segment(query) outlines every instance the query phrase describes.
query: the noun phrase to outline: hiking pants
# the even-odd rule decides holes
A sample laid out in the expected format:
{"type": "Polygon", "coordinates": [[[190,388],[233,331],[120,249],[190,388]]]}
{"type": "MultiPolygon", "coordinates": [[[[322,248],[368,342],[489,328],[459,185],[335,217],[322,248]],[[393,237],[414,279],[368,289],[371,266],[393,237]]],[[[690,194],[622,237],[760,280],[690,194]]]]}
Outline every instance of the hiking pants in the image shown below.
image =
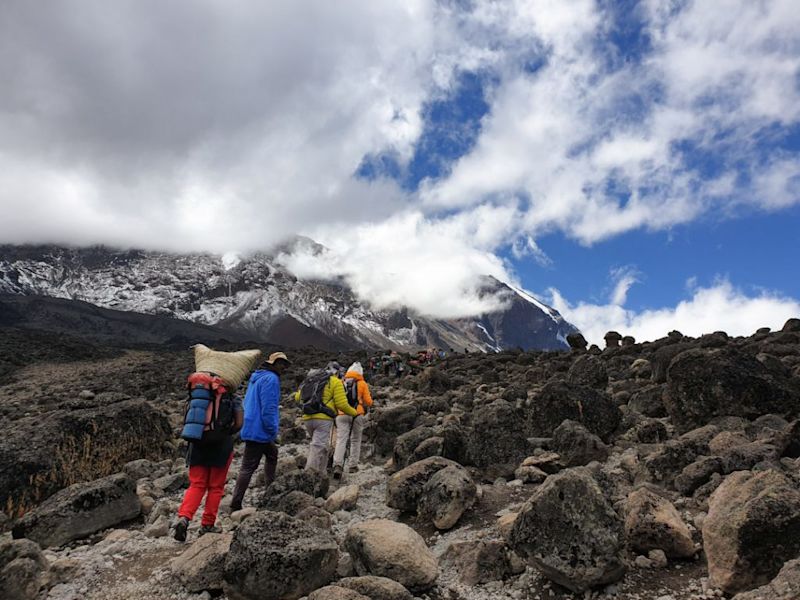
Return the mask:
{"type": "Polygon", "coordinates": [[[355,465],[359,464],[362,436],[366,416],[352,417],[345,415],[341,415],[336,418],[337,437],[334,455],[334,466],[343,466],[347,443],[349,437],[350,445],[350,453],[348,459],[348,464],[355,465]]]}
{"type": "Polygon", "coordinates": [[[199,465],[189,466],[189,474],[190,486],[186,491],[181,505],[178,512],[178,517],[184,517],[191,521],[205,495],[206,499],[201,524],[211,526],[215,524],[220,503],[223,497],[227,475],[233,456],[232,452],[225,466],[221,467],[211,467],[199,465]]]}
{"type": "Polygon", "coordinates": [[[231,506],[237,509],[241,506],[244,496],[253,475],[260,463],[262,456],[265,456],[264,471],[265,478],[264,485],[266,489],[275,479],[278,456],[278,449],[277,444],[246,441],[241,465],[234,489],[231,506]]]}
{"type": "Polygon", "coordinates": [[[308,470],[314,469],[321,473],[326,473],[331,439],[331,434],[333,426],[333,420],[323,419],[310,419],[305,422],[307,431],[311,438],[309,453],[306,464],[305,469],[308,470]]]}

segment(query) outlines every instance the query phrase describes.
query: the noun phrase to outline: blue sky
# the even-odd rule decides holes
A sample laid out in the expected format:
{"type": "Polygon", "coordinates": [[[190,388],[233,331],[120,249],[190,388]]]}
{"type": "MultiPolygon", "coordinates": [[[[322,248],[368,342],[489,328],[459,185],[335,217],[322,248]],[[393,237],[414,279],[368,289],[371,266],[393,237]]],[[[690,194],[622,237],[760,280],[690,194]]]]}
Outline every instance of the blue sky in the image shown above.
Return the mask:
{"type": "Polygon", "coordinates": [[[297,234],[310,236],[330,249],[321,256],[300,250],[280,259],[300,277],[344,277],[363,300],[378,308],[402,306],[436,317],[463,317],[499,308],[498,299],[481,295],[481,277],[488,274],[540,295],[597,342],[609,328],[650,340],[675,327],[693,335],[720,329],[742,335],[762,326],[777,327],[800,310],[800,290],[792,263],[800,253],[800,15],[795,0],[618,0],[491,0],[328,3],[315,0],[235,3],[177,0],[155,13],[134,0],[114,4],[67,0],[54,7],[9,0],[0,23],[0,70],[7,84],[0,93],[0,241],[112,245],[178,251],[246,252],[270,248],[297,234]]]}

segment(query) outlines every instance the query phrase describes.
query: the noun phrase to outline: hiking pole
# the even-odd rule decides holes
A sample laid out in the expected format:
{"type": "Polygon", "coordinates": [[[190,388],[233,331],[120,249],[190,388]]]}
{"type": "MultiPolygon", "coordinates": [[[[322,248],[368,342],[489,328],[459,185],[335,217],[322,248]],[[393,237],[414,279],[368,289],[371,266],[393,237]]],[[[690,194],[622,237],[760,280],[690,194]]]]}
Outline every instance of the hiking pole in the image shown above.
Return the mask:
{"type": "Polygon", "coordinates": [[[346,445],[345,452],[342,465],[342,473],[346,472],[346,467],[347,463],[350,453],[350,443],[355,422],[359,415],[353,417],[351,423],[348,434],[346,445]]]}

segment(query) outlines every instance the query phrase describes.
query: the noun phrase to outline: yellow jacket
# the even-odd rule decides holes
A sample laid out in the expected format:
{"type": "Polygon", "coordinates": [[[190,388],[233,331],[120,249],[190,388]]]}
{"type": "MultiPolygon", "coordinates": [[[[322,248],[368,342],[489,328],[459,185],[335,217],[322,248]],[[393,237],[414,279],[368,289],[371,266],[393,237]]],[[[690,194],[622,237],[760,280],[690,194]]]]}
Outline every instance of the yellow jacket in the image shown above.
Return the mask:
{"type": "MultiPolygon", "coordinates": [[[[338,414],[346,414],[350,416],[357,416],[358,413],[348,403],[343,382],[337,376],[331,376],[328,383],[323,389],[322,402],[323,404],[338,414]]],[[[302,420],[320,419],[325,420],[333,420],[333,418],[323,413],[317,413],[308,415],[304,414],[302,420]]],[[[295,392],[295,401],[300,403],[300,391],[295,392]]]]}
{"type": "MultiPolygon", "coordinates": [[[[358,415],[365,415],[366,409],[372,406],[373,402],[369,388],[369,386],[361,374],[354,371],[348,371],[345,375],[345,379],[355,379],[357,382],[358,406],[356,408],[358,415]]],[[[341,415],[346,414],[340,410],[337,414],[341,415]]]]}

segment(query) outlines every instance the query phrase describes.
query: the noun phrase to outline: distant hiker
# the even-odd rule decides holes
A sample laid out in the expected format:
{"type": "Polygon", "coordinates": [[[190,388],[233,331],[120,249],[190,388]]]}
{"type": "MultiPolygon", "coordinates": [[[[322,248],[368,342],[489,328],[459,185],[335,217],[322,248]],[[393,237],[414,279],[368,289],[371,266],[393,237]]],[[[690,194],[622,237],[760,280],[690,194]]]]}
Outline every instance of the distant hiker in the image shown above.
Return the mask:
{"type": "Polygon", "coordinates": [[[368,410],[373,403],[368,384],[364,379],[362,366],[358,361],[350,366],[345,374],[345,389],[349,405],[357,410],[358,415],[354,417],[346,415],[341,410],[336,418],[337,440],[334,454],[333,479],[342,478],[346,450],[349,442],[350,450],[348,461],[348,470],[357,471],[360,457],[362,435],[367,417],[368,410]]]}
{"type": "Polygon", "coordinates": [[[330,362],[325,369],[315,369],[310,371],[295,395],[295,400],[303,405],[303,418],[308,433],[311,438],[310,447],[305,469],[324,473],[327,468],[334,419],[339,411],[354,418],[358,413],[348,402],[342,376],[344,372],[338,363],[330,362]]]}
{"type": "Polygon", "coordinates": [[[278,448],[276,444],[279,428],[280,377],[291,363],[283,352],[275,352],[262,364],[260,369],[254,372],[250,378],[244,402],[244,424],[240,436],[245,443],[245,448],[239,473],[235,486],[231,503],[231,511],[241,510],[244,496],[253,474],[260,464],[261,458],[265,457],[264,471],[265,477],[264,487],[270,486],[275,477],[278,455],[278,448]]]}
{"type": "MultiPolygon", "coordinates": [[[[181,542],[185,541],[188,527],[204,497],[206,498],[201,523],[200,534],[219,531],[215,524],[220,503],[223,497],[228,472],[233,456],[233,435],[241,429],[243,421],[241,398],[227,391],[220,379],[211,373],[193,373],[189,380],[191,397],[196,398],[204,393],[212,397],[219,395],[213,417],[214,429],[209,429],[210,424],[206,426],[201,439],[189,442],[187,456],[190,486],[186,491],[181,505],[178,511],[178,519],[174,528],[174,538],[181,542]]],[[[205,427],[200,423],[201,430],[205,427]]]]}

